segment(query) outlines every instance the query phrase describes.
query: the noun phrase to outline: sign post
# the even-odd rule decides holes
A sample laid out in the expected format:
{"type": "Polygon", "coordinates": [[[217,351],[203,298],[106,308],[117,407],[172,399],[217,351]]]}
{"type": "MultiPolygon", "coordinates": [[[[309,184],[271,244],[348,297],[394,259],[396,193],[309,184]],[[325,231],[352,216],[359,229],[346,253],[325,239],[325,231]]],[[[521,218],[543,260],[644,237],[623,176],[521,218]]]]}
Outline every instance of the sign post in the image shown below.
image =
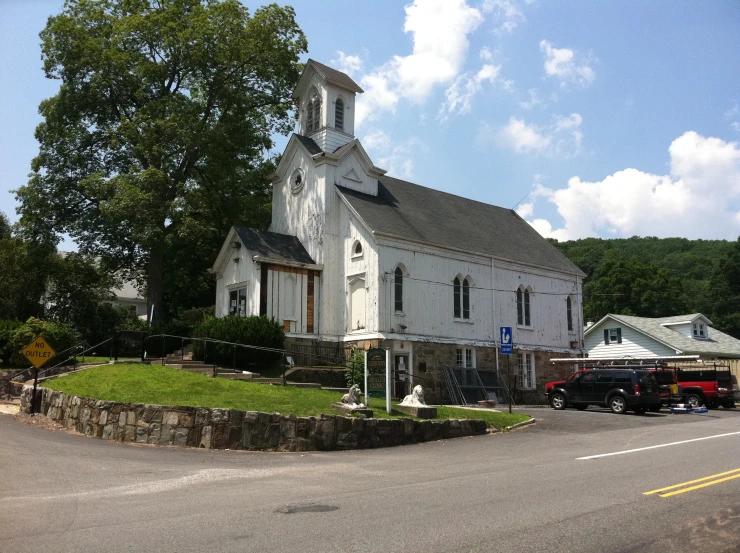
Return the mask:
{"type": "Polygon", "coordinates": [[[365,404],[369,407],[369,397],[372,392],[376,397],[385,395],[386,399],[386,408],[389,409],[389,405],[390,397],[388,384],[390,380],[389,375],[389,350],[385,350],[381,348],[371,348],[365,352],[365,396],[366,400],[365,404]]]}
{"type": "Polygon", "coordinates": [[[24,348],[20,351],[29,361],[34,367],[34,382],[33,393],[31,403],[31,415],[35,414],[36,408],[36,400],[38,376],[39,368],[56,355],[55,351],[46,341],[42,335],[40,335],[24,348]]]}
{"type": "Polygon", "coordinates": [[[386,410],[388,415],[392,414],[391,413],[391,388],[392,384],[391,379],[391,351],[389,348],[386,352],[386,410]]]}
{"type": "Polygon", "coordinates": [[[512,331],[511,327],[500,327],[500,344],[501,354],[506,355],[507,375],[507,382],[508,408],[510,414],[512,411],[511,378],[510,367],[510,357],[513,353],[512,331]]]}

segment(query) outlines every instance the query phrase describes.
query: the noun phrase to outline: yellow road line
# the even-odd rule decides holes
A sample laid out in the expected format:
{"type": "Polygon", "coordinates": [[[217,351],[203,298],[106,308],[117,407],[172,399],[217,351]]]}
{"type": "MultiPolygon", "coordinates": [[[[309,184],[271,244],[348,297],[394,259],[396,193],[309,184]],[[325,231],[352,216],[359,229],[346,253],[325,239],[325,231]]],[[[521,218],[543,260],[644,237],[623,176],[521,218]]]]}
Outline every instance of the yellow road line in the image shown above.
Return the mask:
{"type": "Polygon", "coordinates": [[[645,495],[650,495],[667,491],[697,483],[702,482],[735,473],[740,472],[740,468],[697,479],[666,487],[642,493],[645,495]]]}
{"type": "Polygon", "coordinates": [[[698,489],[713,485],[737,478],[740,478],[740,473],[735,475],[731,476],[708,482],[687,488],[671,492],[664,494],[660,494],[660,497],[668,497],[679,494],[698,489]]]}

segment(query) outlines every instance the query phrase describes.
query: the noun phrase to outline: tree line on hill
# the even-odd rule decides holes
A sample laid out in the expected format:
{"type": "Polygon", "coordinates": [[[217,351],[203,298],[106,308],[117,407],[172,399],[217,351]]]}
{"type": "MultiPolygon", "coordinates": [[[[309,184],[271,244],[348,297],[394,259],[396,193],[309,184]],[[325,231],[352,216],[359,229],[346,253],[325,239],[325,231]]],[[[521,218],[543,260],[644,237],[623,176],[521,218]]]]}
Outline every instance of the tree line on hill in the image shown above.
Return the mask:
{"type": "Polygon", "coordinates": [[[720,240],[692,240],[681,238],[632,237],[625,239],[608,239],[590,238],[564,242],[550,241],[565,255],[587,274],[583,287],[584,320],[596,322],[608,313],[652,317],[660,317],[699,312],[709,317],[716,328],[740,339],[740,238],[736,243],[720,240]]]}

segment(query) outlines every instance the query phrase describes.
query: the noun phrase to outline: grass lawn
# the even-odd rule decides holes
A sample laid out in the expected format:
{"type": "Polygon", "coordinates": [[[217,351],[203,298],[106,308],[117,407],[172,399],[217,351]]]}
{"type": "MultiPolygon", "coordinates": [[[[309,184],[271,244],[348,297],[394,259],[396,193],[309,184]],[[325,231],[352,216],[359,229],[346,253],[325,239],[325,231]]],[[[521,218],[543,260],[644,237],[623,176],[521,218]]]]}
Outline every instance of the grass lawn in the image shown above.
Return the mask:
{"type": "MultiPolygon", "coordinates": [[[[112,401],[178,406],[188,406],[226,408],[248,411],[277,412],[302,416],[316,416],[322,414],[338,414],[330,408],[330,404],[341,400],[342,393],[323,390],[265,385],[208,376],[155,365],[150,366],[121,364],[94,367],[45,382],[43,386],[74,395],[112,401]]],[[[443,407],[438,410],[439,418],[484,419],[489,426],[501,428],[532,418],[528,415],[486,412],[450,407],[443,407]]],[[[385,402],[381,399],[372,398],[370,402],[377,418],[389,418],[385,411],[385,402]]],[[[405,413],[393,408],[390,417],[408,417],[405,413]]]]}
{"type": "MultiPolygon", "coordinates": [[[[113,358],[107,355],[102,356],[88,355],[82,356],[80,355],[75,357],[78,363],[85,362],[85,363],[92,362],[102,362],[104,363],[109,361],[113,358]]],[[[119,357],[119,361],[136,361],[141,359],[137,357],[119,357]]]]}

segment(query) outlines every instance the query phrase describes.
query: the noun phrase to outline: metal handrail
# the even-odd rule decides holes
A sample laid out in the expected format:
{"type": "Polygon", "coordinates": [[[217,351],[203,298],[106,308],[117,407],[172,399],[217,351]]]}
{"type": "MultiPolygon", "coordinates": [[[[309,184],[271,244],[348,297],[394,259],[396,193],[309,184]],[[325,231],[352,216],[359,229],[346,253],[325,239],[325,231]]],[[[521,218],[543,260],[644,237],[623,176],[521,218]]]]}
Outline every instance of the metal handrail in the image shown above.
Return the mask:
{"type": "MultiPolygon", "coordinates": [[[[101,346],[112,340],[112,337],[97,344],[89,347],[81,351],[76,353],[75,355],[64,360],[51,367],[49,367],[40,372],[39,375],[43,374],[60,366],[64,364],[71,359],[75,359],[74,367],[76,367],[76,356],[81,353],[84,357],[84,354],[101,346]]],[[[69,348],[61,353],[63,353],[73,348],[69,348]]],[[[74,347],[78,347],[82,344],[78,344],[78,345],[74,347]]]]}

